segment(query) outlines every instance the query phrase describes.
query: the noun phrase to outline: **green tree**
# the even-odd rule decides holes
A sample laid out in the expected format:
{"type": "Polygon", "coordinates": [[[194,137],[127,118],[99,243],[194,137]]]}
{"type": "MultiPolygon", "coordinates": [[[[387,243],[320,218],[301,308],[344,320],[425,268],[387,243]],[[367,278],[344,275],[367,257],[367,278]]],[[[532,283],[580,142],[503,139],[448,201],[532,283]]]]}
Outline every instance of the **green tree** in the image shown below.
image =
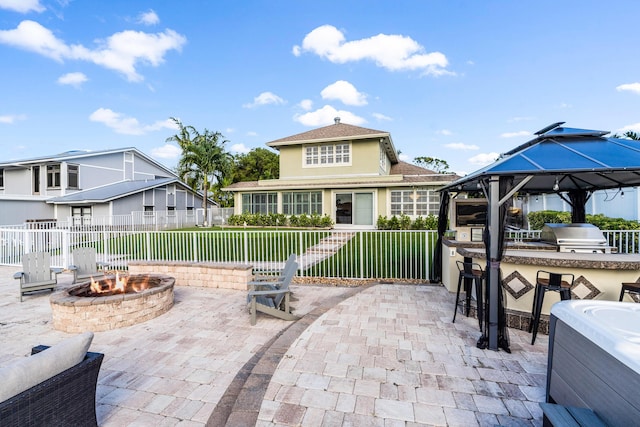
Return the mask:
{"type": "Polygon", "coordinates": [[[226,182],[231,170],[231,155],[225,151],[224,145],[228,142],[220,132],[213,132],[206,129],[201,134],[192,126],[186,126],[178,119],[171,117],[178,127],[178,133],[168,138],[167,142],[177,142],[183,152],[177,167],[177,174],[189,185],[195,190],[201,190],[203,195],[204,225],[207,226],[209,193],[213,193],[213,199],[218,202],[220,198],[220,189],[226,182]]]}
{"type": "Polygon", "coordinates": [[[255,148],[245,154],[239,154],[234,157],[234,169],[232,173],[232,182],[255,181],[265,179],[277,179],[279,176],[279,156],[272,151],[264,148],[255,148]]]}
{"type": "Polygon", "coordinates": [[[638,132],[631,131],[627,131],[622,135],[617,134],[617,133],[612,135],[613,138],[625,138],[633,140],[640,140],[640,134],[636,133],[638,132]]]}
{"type": "Polygon", "coordinates": [[[437,173],[449,173],[449,166],[448,161],[436,158],[420,156],[414,158],[414,163],[419,166],[432,170],[437,173]]]}

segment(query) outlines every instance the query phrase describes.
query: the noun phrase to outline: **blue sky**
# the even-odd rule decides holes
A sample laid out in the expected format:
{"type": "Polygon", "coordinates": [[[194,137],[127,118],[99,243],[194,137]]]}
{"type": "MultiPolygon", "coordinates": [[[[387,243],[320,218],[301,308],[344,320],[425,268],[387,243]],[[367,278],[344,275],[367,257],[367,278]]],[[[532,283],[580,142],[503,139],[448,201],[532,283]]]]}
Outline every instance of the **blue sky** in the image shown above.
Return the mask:
{"type": "Polygon", "coordinates": [[[0,0],[0,140],[4,148],[0,161],[54,154],[75,149],[97,150],[133,146],[173,168],[180,151],[165,140],[176,132],[168,119],[173,116],[200,130],[220,131],[228,141],[227,150],[241,153],[267,142],[329,124],[339,115],[342,122],[390,132],[401,157],[409,162],[416,156],[429,156],[447,160],[454,172],[469,173],[494,160],[497,155],[531,139],[532,133],[556,121],[567,121],[566,126],[619,132],[640,130],[640,34],[637,30],[640,1],[491,1],[438,0],[404,1],[266,1],[0,0]]]}

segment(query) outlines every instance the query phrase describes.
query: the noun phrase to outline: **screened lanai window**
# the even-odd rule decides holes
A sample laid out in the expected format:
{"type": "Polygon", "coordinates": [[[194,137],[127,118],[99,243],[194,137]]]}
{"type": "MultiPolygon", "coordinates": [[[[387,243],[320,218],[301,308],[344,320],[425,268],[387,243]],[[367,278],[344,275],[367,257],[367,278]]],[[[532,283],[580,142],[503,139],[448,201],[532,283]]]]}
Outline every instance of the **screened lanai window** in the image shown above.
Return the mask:
{"type": "Polygon", "coordinates": [[[277,193],[246,193],[242,194],[242,209],[243,213],[249,213],[253,214],[258,213],[266,214],[271,213],[277,213],[277,193]]]}
{"type": "Polygon", "coordinates": [[[391,215],[399,215],[404,214],[410,216],[415,216],[438,215],[440,200],[438,192],[434,190],[419,188],[418,189],[396,190],[391,190],[391,207],[390,211],[391,215]]]}
{"type": "Polygon", "coordinates": [[[315,213],[322,214],[322,192],[319,191],[315,192],[282,192],[282,209],[284,214],[289,215],[296,215],[305,214],[309,215],[315,213]]]}

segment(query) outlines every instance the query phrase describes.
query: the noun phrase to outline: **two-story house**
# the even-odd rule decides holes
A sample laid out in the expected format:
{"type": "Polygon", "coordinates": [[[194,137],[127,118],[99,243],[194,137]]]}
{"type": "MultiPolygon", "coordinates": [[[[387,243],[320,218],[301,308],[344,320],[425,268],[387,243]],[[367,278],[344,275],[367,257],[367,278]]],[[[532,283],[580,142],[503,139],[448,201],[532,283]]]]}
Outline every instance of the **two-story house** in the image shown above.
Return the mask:
{"type": "Polygon", "coordinates": [[[134,148],[124,148],[100,151],[70,151],[57,155],[4,162],[0,162],[0,225],[20,224],[30,220],[66,220],[71,217],[82,218],[104,216],[127,215],[134,211],[151,212],[161,211],[192,210],[202,205],[202,197],[187,186],[171,170],[134,148]]]}
{"type": "Polygon", "coordinates": [[[452,174],[440,174],[399,160],[391,135],[387,132],[345,124],[337,117],[334,124],[269,142],[265,144],[279,151],[280,177],[276,179],[234,183],[223,190],[234,192],[235,213],[283,213],[287,215],[312,214],[329,215],[338,227],[354,227],[361,228],[374,227],[378,217],[405,214],[413,218],[433,214],[437,215],[440,202],[438,189],[459,177],[452,174]]]}

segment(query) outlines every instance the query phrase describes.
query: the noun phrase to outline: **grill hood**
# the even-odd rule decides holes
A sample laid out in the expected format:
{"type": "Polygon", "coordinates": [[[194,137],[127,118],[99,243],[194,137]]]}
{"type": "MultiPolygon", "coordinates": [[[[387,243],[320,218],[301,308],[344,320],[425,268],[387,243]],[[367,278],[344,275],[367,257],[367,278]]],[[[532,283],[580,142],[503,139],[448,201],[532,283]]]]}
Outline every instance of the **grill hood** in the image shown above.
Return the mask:
{"type": "Polygon", "coordinates": [[[608,243],[600,229],[592,224],[575,223],[573,224],[545,224],[541,230],[540,239],[542,241],[556,245],[561,248],[566,247],[599,248],[606,247],[608,243]]]}

